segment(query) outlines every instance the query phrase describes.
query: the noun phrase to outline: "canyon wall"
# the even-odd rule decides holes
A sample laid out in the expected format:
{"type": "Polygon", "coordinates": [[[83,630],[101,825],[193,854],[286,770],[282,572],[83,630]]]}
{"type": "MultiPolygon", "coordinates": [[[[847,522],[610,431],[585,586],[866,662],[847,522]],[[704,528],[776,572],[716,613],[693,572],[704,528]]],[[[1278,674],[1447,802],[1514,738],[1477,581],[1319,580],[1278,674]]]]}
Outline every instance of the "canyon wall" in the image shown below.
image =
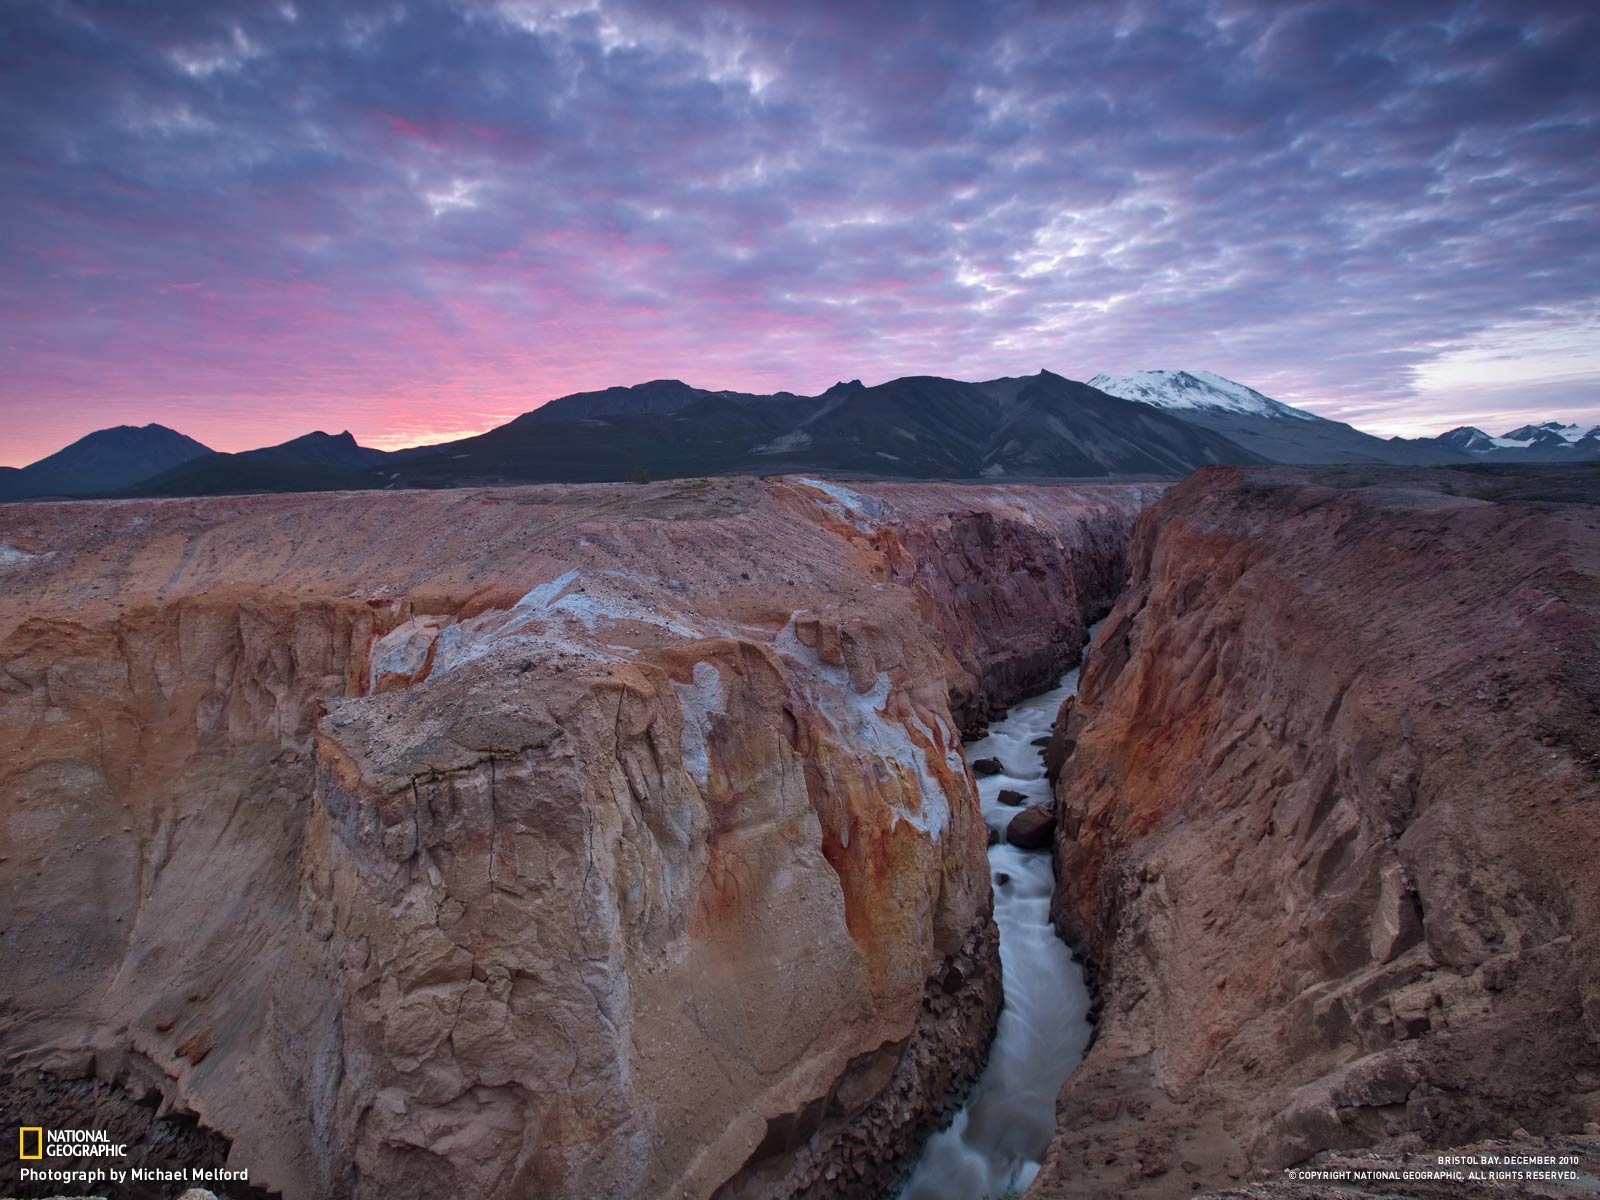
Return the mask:
{"type": "Polygon", "coordinates": [[[1191,476],[1139,519],[1126,590],[1091,648],[1078,694],[1057,726],[1057,923],[1097,969],[1103,1011],[1092,1051],[1058,1098],[1058,1134],[1028,1197],[1174,1196],[1276,1172],[1320,1152],[1371,1148],[1394,1156],[1516,1135],[1518,1142],[1582,1131],[1600,1116],[1600,516],[1592,479],[1514,489],[1466,472],[1213,469],[1191,476]]]}
{"type": "Polygon", "coordinates": [[[895,484],[876,489],[891,504],[877,542],[888,560],[891,578],[914,589],[925,619],[941,631],[951,686],[951,707],[965,736],[978,735],[991,717],[1003,713],[1005,700],[1048,690],[1078,661],[1088,624],[1107,612],[1123,586],[1131,504],[1140,509],[1162,495],[1165,484],[1130,484],[1113,491],[1089,487],[1072,489],[1076,518],[1065,522],[1054,513],[1064,498],[1053,488],[982,489],[971,506],[952,507],[946,485],[895,484]]]}
{"type": "MultiPolygon", "coordinates": [[[[958,731],[1065,661],[1051,645],[1107,600],[1135,514],[1159,489],[1143,486],[1005,488],[709,479],[671,484],[10,506],[0,514],[0,896],[2,1115],[192,1130],[193,1152],[250,1168],[252,1185],[291,1197],[813,1197],[874,1195],[980,1065],[1001,998],[982,823],[958,731]]],[[[145,1157],[167,1166],[187,1142],[167,1134],[145,1157]]]]}

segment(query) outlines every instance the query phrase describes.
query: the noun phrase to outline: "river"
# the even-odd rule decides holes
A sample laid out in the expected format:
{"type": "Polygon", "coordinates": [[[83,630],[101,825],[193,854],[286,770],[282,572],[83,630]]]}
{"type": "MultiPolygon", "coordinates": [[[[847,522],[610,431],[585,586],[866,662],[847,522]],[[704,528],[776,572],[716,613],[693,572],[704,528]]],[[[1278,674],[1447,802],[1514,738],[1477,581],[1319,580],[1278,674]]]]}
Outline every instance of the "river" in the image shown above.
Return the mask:
{"type": "MultiPolygon", "coordinates": [[[[1087,1016],[1091,1001],[1082,970],[1050,924],[1049,910],[1054,878],[1049,850],[1022,851],[1003,841],[989,849],[1005,998],[988,1063],[951,1125],[928,1140],[899,1200],[996,1200],[1024,1189],[1032,1179],[1055,1129],[1055,1101],[1062,1083],[1083,1057],[1092,1031],[1087,1016]]],[[[1061,702],[1076,691],[1079,671],[1075,668],[1051,691],[1012,705],[1005,720],[992,723],[987,736],[964,747],[968,761],[996,757],[1006,770],[977,780],[985,822],[1002,832],[1020,809],[999,803],[1002,789],[1024,793],[1026,804],[1050,803],[1051,794],[1035,739],[1048,735],[1061,702]]]]}

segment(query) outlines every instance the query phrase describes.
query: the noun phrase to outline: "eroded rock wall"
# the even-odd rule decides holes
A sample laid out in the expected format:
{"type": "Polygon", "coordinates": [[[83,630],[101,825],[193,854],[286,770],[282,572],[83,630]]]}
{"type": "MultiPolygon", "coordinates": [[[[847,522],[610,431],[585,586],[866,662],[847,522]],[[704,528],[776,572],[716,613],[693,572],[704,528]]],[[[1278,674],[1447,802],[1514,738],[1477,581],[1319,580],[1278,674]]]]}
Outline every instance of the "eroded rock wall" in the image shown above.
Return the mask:
{"type": "MultiPolygon", "coordinates": [[[[1012,504],[1007,489],[819,488],[805,481],[726,480],[662,485],[10,506],[0,536],[15,552],[0,569],[0,950],[0,1054],[17,1082],[6,1102],[26,1111],[30,1086],[58,1106],[85,1079],[100,1105],[145,1099],[231,1144],[230,1161],[285,1196],[870,1196],[981,1064],[1000,999],[983,830],[950,704],[1004,652],[999,641],[960,641],[973,598],[918,591],[921,524],[1012,504]]],[[[1027,535],[1120,557],[1119,545],[1075,531],[1105,504],[1130,522],[1142,492],[1033,489],[1027,535]]],[[[1006,589],[1016,535],[1001,533],[990,586],[1006,589]]],[[[1106,575],[1063,554],[1045,569],[1106,575]]]]}
{"type": "MultiPolygon", "coordinates": [[[[1123,586],[1126,550],[1136,516],[1163,493],[1167,484],[1148,483],[1117,486],[963,486],[958,499],[947,485],[905,484],[852,485],[895,581],[913,590],[925,619],[941,631],[951,686],[951,708],[965,736],[977,736],[1007,701],[1051,688],[1078,660],[1088,624],[1107,612],[1123,586]]],[[[834,503],[837,513],[861,519],[845,500],[834,503]]],[[[834,485],[811,481],[810,486],[833,489],[834,485]]]]}
{"type": "Polygon", "coordinates": [[[1058,1135],[1029,1197],[1172,1196],[1276,1171],[1322,1150],[1443,1148],[1494,1136],[1579,1132],[1600,1113],[1600,598],[1600,510],[1591,503],[1493,503],[1464,494],[1477,481],[1434,472],[1364,471],[1356,485],[1331,472],[1218,468],[1196,473],[1140,518],[1130,559],[1130,583],[1092,648],[1076,700],[1058,733],[1057,923],[1097,964],[1104,1012],[1095,1045],[1058,1100],[1058,1135]]]}

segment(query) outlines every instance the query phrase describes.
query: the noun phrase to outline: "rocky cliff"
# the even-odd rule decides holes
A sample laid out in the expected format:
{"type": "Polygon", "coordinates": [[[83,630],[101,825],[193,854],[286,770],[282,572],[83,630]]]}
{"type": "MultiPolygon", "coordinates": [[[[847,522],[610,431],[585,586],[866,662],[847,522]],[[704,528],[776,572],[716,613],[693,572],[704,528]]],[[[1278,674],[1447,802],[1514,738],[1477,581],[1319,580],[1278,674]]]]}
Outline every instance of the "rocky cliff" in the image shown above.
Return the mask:
{"type": "MultiPolygon", "coordinates": [[[[1062,662],[1050,645],[1106,600],[1134,515],[1157,488],[970,488],[721,479],[679,484],[13,506],[0,515],[0,952],[0,1039],[8,1110],[142,1128],[165,1122],[192,1129],[193,1152],[249,1168],[251,1185],[301,1197],[738,1197],[872,1195],[979,1066],[1000,999],[983,829],[957,730],[1062,662]]],[[[156,1157],[189,1154],[174,1135],[156,1157]]]]}
{"type": "Polygon", "coordinates": [[[964,736],[975,736],[1011,699],[1049,689],[1078,661],[1088,623],[1107,612],[1122,587],[1132,516],[1163,493],[1165,484],[1132,484],[1119,487],[1059,487],[953,488],[940,484],[866,485],[851,493],[823,480],[807,480],[806,489],[824,494],[835,518],[869,537],[885,560],[890,579],[913,590],[924,621],[941,632],[953,711],[964,736]],[[1062,519],[1062,503],[1070,505],[1071,519],[1062,519]]]}
{"type": "Polygon", "coordinates": [[[1318,1153],[1370,1147],[1393,1156],[1496,1138],[1580,1133],[1600,1115],[1600,522],[1594,482],[1566,480],[1519,500],[1477,476],[1389,469],[1321,473],[1281,469],[1211,469],[1192,476],[1139,519],[1125,592],[1090,650],[1080,690],[1058,731],[1057,923],[1096,964],[1104,1011],[1095,1046],[1058,1100],[1058,1135],[1029,1197],[1173,1196],[1277,1171],[1318,1153]]]}

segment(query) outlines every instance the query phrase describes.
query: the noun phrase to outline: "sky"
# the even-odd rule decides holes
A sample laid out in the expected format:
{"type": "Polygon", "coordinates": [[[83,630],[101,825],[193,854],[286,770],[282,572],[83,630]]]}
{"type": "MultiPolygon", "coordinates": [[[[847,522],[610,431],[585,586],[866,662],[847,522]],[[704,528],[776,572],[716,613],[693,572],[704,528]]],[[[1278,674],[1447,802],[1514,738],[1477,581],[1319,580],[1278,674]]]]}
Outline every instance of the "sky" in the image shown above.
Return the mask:
{"type": "Polygon", "coordinates": [[[1371,432],[1425,434],[1472,422],[1498,432],[1531,419],[1600,420],[1600,7],[1591,0],[1389,0],[953,1],[570,0],[479,2],[200,0],[159,4],[0,0],[0,463],[20,466],[104,425],[160,421],[223,451],[274,443],[318,427],[386,448],[479,432],[564,393],[668,376],[711,388],[816,393],[840,379],[936,374],[976,380],[1048,369],[1073,378],[1151,368],[1205,368],[1371,432]]]}

